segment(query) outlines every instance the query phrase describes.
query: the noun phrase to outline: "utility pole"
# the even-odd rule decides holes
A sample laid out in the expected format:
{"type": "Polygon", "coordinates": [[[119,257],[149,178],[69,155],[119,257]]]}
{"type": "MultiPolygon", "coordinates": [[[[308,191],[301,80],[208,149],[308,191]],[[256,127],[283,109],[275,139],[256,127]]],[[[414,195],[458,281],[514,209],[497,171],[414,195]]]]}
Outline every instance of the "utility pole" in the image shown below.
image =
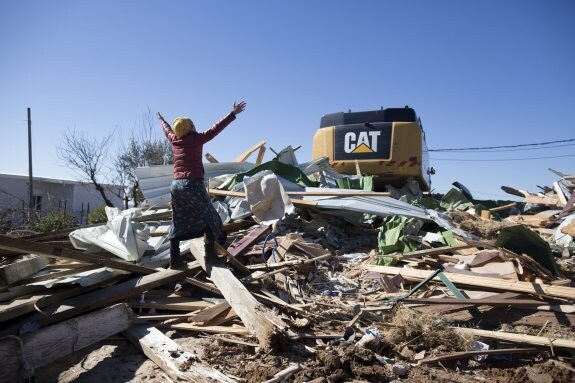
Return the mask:
{"type": "Polygon", "coordinates": [[[28,145],[29,167],[29,206],[30,210],[34,209],[34,199],[33,188],[32,155],[32,148],[31,125],[31,109],[27,107],[28,123],[28,145]]]}

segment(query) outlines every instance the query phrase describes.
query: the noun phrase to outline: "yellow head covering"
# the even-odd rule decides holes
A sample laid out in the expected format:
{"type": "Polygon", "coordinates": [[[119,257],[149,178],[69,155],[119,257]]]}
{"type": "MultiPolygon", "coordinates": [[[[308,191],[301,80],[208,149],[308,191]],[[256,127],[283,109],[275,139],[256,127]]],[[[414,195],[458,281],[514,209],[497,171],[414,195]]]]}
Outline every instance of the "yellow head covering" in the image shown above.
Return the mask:
{"type": "Polygon", "coordinates": [[[177,117],[173,122],[172,127],[174,132],[177,137],[181,138],[188,134],[193,127],[193,123],[192,122],[189,118],[185,117],[177,117]]]}

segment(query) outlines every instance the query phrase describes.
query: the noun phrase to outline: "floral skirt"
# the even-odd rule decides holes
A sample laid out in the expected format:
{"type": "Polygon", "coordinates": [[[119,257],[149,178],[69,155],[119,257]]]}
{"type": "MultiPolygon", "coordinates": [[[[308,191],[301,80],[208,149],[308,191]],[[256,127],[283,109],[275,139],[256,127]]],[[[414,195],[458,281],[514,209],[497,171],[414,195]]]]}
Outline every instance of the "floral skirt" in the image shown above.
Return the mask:
{"type": "Polygon", "coordinates": [[[222,236],[222,223],[218,213],[211,203],[209,196],[205,187],[203,179],[176,179],[172,181],[171,186],[172,212],[172,226],[170,230],[170,239],[182,240],[200,237],[206,234],[210,240],[217,239],[222,236]]]}

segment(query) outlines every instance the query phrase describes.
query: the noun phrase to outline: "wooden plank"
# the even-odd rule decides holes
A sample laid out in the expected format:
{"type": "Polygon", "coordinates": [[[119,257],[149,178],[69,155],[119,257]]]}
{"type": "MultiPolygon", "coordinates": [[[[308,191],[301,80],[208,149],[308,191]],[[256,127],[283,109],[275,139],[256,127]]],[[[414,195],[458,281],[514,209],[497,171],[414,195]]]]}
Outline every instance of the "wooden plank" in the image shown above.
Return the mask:
{"type": "Polygon", "coordinates": [[[130,305],[133,308],[140,308],[175,311],[185,311],[190,312],[211,307],[214,305],[202,300],[193,300],[187,297],[151,297],[142,302],[142,301],[131,302],[130,305]]]}
{"type": "Polygon", "coordinates": [[[293,244],[295,242],[299,240],[303,241],[303,237],[299,234],[293,233],[289,233],[278,245],[275,251],[275,255],[279,258],[274,261],[274,260],[270,258],[267,263],[276,263],[284,260],[285,256],[289,249],[293,244]]]}
{"type": "Polygon", "coordinates": [[[205,258],[204,245],[203,239],[199,239],[189,240],[184,243],[184,248],[189,248],[192,253],[199,263],[222,293],[224,297],[240,318],[248,330],[257,337],[262,347],[267,350],[275,346],[280,337],[290,328],[279,316],[257,301],[245,287],[221,261],[213,265],[206,262],[205,258]]]}
{"type": "Polygon", "coordinates": [[[485,298],[469,298],[465,299],[449,298],[407,298],[401,301],[408,303],[417,303],[439,305],[447,304],[448,305],[479,305],[502,306],[513,306],[530,307],[536,309],[540,306],[545,305],[546,302],[532,299],[516,299],[494,298],[489,297],[485,298]]]}
{"type": "Polygon", "coordinates": [[[490,212],[497,212],[507,210],[516,206],[518,204],[515,202],[512,203],[495,207],[488,210],[490,212]]]}
{"type": "MultiPolygon", "coordinates": [[[[101,266],[97,265],[85,265],[85,264],[80,267],[74,267],[66,270],[56,271],[49,273],[29,278],[23,279],[17,282],[16,285],[30,284],[53,279],[76,274],[101,268],[101,266]]],[[[64,266],[60,268],[65,268],[64,266]]]]}
{"type": "Polygon", "coordinates": [[[63,300],[98,289],[105,285],[117,282],[126,277],[124,274],[119,276],[115,276],[90,286],[80,287],[76,287],[52,291],[48,293],[29,296],[14,299],[8,303],[0,305],[0,322],[4,322],[29,313],[42,309],[47,306],[51,305],[63,300]]]}
{"type": "Polygon", "coordinates": [[[240,239],[234,241],[227,249],[228,252],[235,257],[239,255],[243,252],[261,237],[271,231],[271,225],[259,225],[251,230],[245,235],[240,239]]]}
{"type": "Polygon", "coordinates": [[[530,215],[524,214],[526,215],[515,215],[507,217],[506,220],[511,221],[516,224],[521,224],[526,225],[530,227],[538,228],[545,227],[553,221],[553,217],[547,217],[534,215],[530,215]]]}
{"type": "MultiPolygon", "coordinates": [[[[246,198],[246,196],[245,192],[238,192],[222,190],[214,189],[210,189],[208,190],[209,194],[217,196],[230,196],[235,197],[246,198]]],[[[306,206],[315,206],[318,204],[314,201],[310,201],[298,199],[291,199],[292,203],[297,206],[297,205],[306,206]]],[[[289,197],[289,193],[288,191],[288,195],[289,197]]]]}
{"type": "Polygon", "coordinates": [[[233,162],[245,162],[250,155],[254,152],[262,147],[266,144],[266,140],[262,140],[241,154],[232,161],[233,162]]]}
{"type": "Polygon", "coordinates": [[[183,381],[199,383],[210,382],[234,383],[235,381],[219,371],[213,368],[198,357],[198,352],[190,352],[185,350],[173,340],[169,338],[153,326],[146,324],[131,327],[122,334],[137,347],[151,360],[157,365],[174,381],[183,381]]]}
{"type": "Polygon", "coordinates": [[[390,255],[395,259],[400,260],[404,260],[418,258],[425,256],[433,256],[448,253],[452,253],[461,250],[468,249],[474,247],[473,245],[465,244],[464,245],[452,246],[446,246],[434,248],[420,250],[402,254],[390,255]]]}
{"type": "Polygon", "coordinates": [[[528,192],[523,190],[517,189],[511,187],[505,186],[501,186],[501,189],[507,193],[513,195],[521,197],[527,197],[531,194],[528,192]]]}
{"type": "Polygon", "coordinates": [[[223,301],[198,313],[194,314],[189,317],[188,322],[197,325],[203,325],[208,322],[212,320],[216,317],[221,314],[225,311],[230,309],[231,307],[227,301],[223,301]]]}
{"type": "Polygon", "coordinates": [[[106,308],[65,321],[25,335],[4,337],[0,341],[0,360],[2,360],[2,368],[0,368],[0,382],[14,382],[33,376],[34,369],[52,362],[76,351],[129,328],[131,312],[125,304],[118,304],[111,307],[106,308]]]}
{"type": "Polygon", "coordinates": [[[247,220],[241,220],[228,223],[224,224],[222,228],[222,231],[227,232],[233,232],[239,230],[248,228],[256,224],[256,222],[255,221],[246,219],[247,220]]]}
{"type": "Polygon", "coordinates": [[[262,288],[261,293],[254,293],[254,295],[261,300],[272,303],[273,305],[282,307],[287,310],[291,310],[303,315],[314,315],[308,312],[300,307],[293,305],[288,304],[275,295],[262,288]]]}
{"type": "Polygon", "coordinates": [[[211,163],[219,163],[219,161],[209,153],[206,153],[205,156],[206,160],[211,163]]]}
{"type": "Polygon", "coordinates": [[[293,303],[297,303],[294,298],[291,297],[287,284],[287,280],[286,276],[282,273],[277,273],[273,275],[277,292],[279,298],[287,304],[293,303]]]}
{"type": "Polygon", "coordinates": [[[102,223],[97,223],[95,224],[84,225],[80,226],[71,228],[66,228],[49,232],[37,234],[27,235],[20,238],[24,240],[37,242],[44,241],[48,241],[54,239],[64,238],[68,239],[69,234],[73,231],[79,229],[89,228],[93,227],[102,226],[102,223]]]}
{"type": "Polygon", "coordinates": [[[220,296],[222,295],[220,291],[216,287],[211,284],[202,281],[192,277],[187,277],[186,279],[185,277],[185,282],[204,290],[220,296]]]}
{"type": "Polygon", "coordinates": [[[169,325],[169,328],[174,329],[186,331],[205,333],[216,334],[224,334],[231,335],[246,336],[251,333],[244,327],[213,326],[201,326],[195,325],[191,323],[178,323],[169,325]]]}
{"type": "Polygon", "coordinates": [[[559,202],[558,205],[562,207],[565,207],[567,203],[567,199],[560,186],[558,182],[553,182],[553,188],[557,196],[559,202]]]}
{"type": "Polygon", "coordinates": [[[43,313],[37,313],[28,318],[27,322],[32,322],[39,326],[43,326],[72,317],[79,314],[105,306],[136,296],[145,291],[183,279],[188,276],[197,272],[200,266],[198,262],[192,262],[187,265],[188,269],[183,271],[175,270],[166,270],[158,271],[152,274],[130,279],[126,281],[79,296],[67,299],[43,309],[43,313]]]}
{"type": "Polygon", "coordinates": [[[502,331],[493,331],[477,329],[456,327],[450,327],[454,330],[461,333],[475,336],[480,338],[504,341],[541,346],[551,346],[557,348],[575,349],[575,340],[559,339],[552,339],[548,337],[534,336],[525,334],[504,332],[502,331]]]}
{"type": "Polygon", "coordinates": [[[302,266],[312,264],[316,262],[331,258],[333,256],[330,254],[327,254],[310,259],[303,261],[299,261],[297,265],[290,266],[277,269],[267,273],[261,274],[254,276],[250,275],[242,279],[243,281],[248,282],[262,279],[263,278],[287,271],[295,266],[302,266]]]}
{"type": "Polygon", "coordinates": [[[0,249],[16,251],[26,254],[30,253],[43,255],[54,258],[58,258],[69,259],[77,261],[109,267],[114,269],[123,270],[140,274],[151,274],[156,270],[119,260],[107,258],[70,249],[63,247],[23,240],[5,235],[0,235],[0,249]]]}
{"type": "Polygon", "coordinates": [[[225,325],[225,324],[238,318],[237,314],[235,312],[232,308],[229,308],[229,309],[223,312],[214,318],[207,322],[200,324],[202,326],[218,326],[225,325]]]}
{"type": "Polygon", "coordinates": [[[246,276],[251,274],[251,271],[245,267],[243,263],[242,263],[229,252],[222,246],[220,244],[216,242],[214,244],[216,252],[225,256],[235,270],[239,272],[242,276],[246,276]]]}
{"type": "Polygon", "coordinates": [[[137,321],[138,320],[145,321],[162,321],[174,319],[186,319],[193,315],[193,313],[188,313],[184,314],[174,314],[152,315],[140,315],[136,316],[137,321]]]}
{"type": "Polygon", "coordinates": [[[527,203],[538,204],[548,205],[555,206],[559,206],[559,201],[557,198],[543,197],[536,196],[532,195],[531,195],[524,198],[523,202],[527,203]]]}
{"type": "Polygon", "coordinates": [[[45,268],[48,264],[48,260],[47,257],[40,255],[27,255],[19,259],[15,260],[6,265],[0,266],[0,285],[9,285],[26,278],[45,268]]]}
{"type": "Polygon", "coordinates": [[[575,327],[575,314],[557,314],[556,312],[544,311],[539,311],[529,315],[525,315],[517,319],[512,322],[513,325],[525,325],[535,327],[539,327],[543,326],[547,324],[557,326],[563,326],[572,328],[575,327]]]}
{"type": "Polygon", "coordinates": [[[258,153],[255,164],[257,166],[261,164],[262,164],[264,156],[266,149],[265,145],[264,147],[263,145],[261,148],[260,146],[258,153]]]}
{"type": "MultiPolygon", "coordinates": [[[[575,288],[563,286],[555,286],[536,283],[517,281],[509,281],[501,279],[477,276],[473,276],[444,272],[450,281],[456,284],[467,286],[487,288],[488,289],[519,292],[537,295],[546,295],[552,297],[563,298],[573,300],[575,299],[575,288]]],[[[365,270],[394,275],[401,274],[404,278],[419,281],[428,277],[433,271],[386,266],[367,265],[362,268],[365,270]]]]}
{"type": "Polygon", "coordinates": [[[293,246],[309,256],[316,258],[328,254],[332,254],[329,250],[324,248],[318,244],[305,242],[302,237],[302,240],[294,242],[293,246]]]}
{"type": "Polygon", "coordinates": [[[265,381],[264,383],[280,383],[285,381],[290,377],[297,372],[302,368],[300,364],[298,363],[290,363],[288,367],[281,371],[277,373],[270,379],[265,381]]]}

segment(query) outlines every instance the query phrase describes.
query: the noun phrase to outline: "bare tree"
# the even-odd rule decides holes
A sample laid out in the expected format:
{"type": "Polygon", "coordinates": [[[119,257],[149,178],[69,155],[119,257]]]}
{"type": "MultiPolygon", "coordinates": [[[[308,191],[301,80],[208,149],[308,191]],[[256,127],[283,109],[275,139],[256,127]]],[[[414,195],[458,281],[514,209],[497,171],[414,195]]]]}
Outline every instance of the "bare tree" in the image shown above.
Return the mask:
{"type": "Polygon", "coordinates": [[[126,186],[125,195],[131,198],[135,206],[138,206],[144,198],[140,188],[138,179],[134,170],[138,167],[145,166],[160,165],[169,163],[173,163],[171,148],[167,140],[162,136],[158,139],[158,133],[162,130],[155,124],[156,120],[152,112],[148,110],[137,123],[137,127],[133,129],[127,143],[123,144],[124,140],[120,139],[120,149],[114,165],[116,173],[116,182],[124,181],[122,184],[126,186]]]}
{"type": "MultiPolygon", "coordinates": [[[[88,138],[85,133],[74,130],[65,131],[62,143],[57,148],[58,157],[65,163],[67,167],[79,174],[82,178],[86,177],[100,194],[106,205],[110,207],[114,206],[106,194],[106,189],[102,180],[106,177],[102,175],[102,171],[105,166],[108,151],[113,141],[113,134],[107,135],[100,140],[88,138]]],[[[113,192],[109,189],[108,192],[113,192]]]]}

